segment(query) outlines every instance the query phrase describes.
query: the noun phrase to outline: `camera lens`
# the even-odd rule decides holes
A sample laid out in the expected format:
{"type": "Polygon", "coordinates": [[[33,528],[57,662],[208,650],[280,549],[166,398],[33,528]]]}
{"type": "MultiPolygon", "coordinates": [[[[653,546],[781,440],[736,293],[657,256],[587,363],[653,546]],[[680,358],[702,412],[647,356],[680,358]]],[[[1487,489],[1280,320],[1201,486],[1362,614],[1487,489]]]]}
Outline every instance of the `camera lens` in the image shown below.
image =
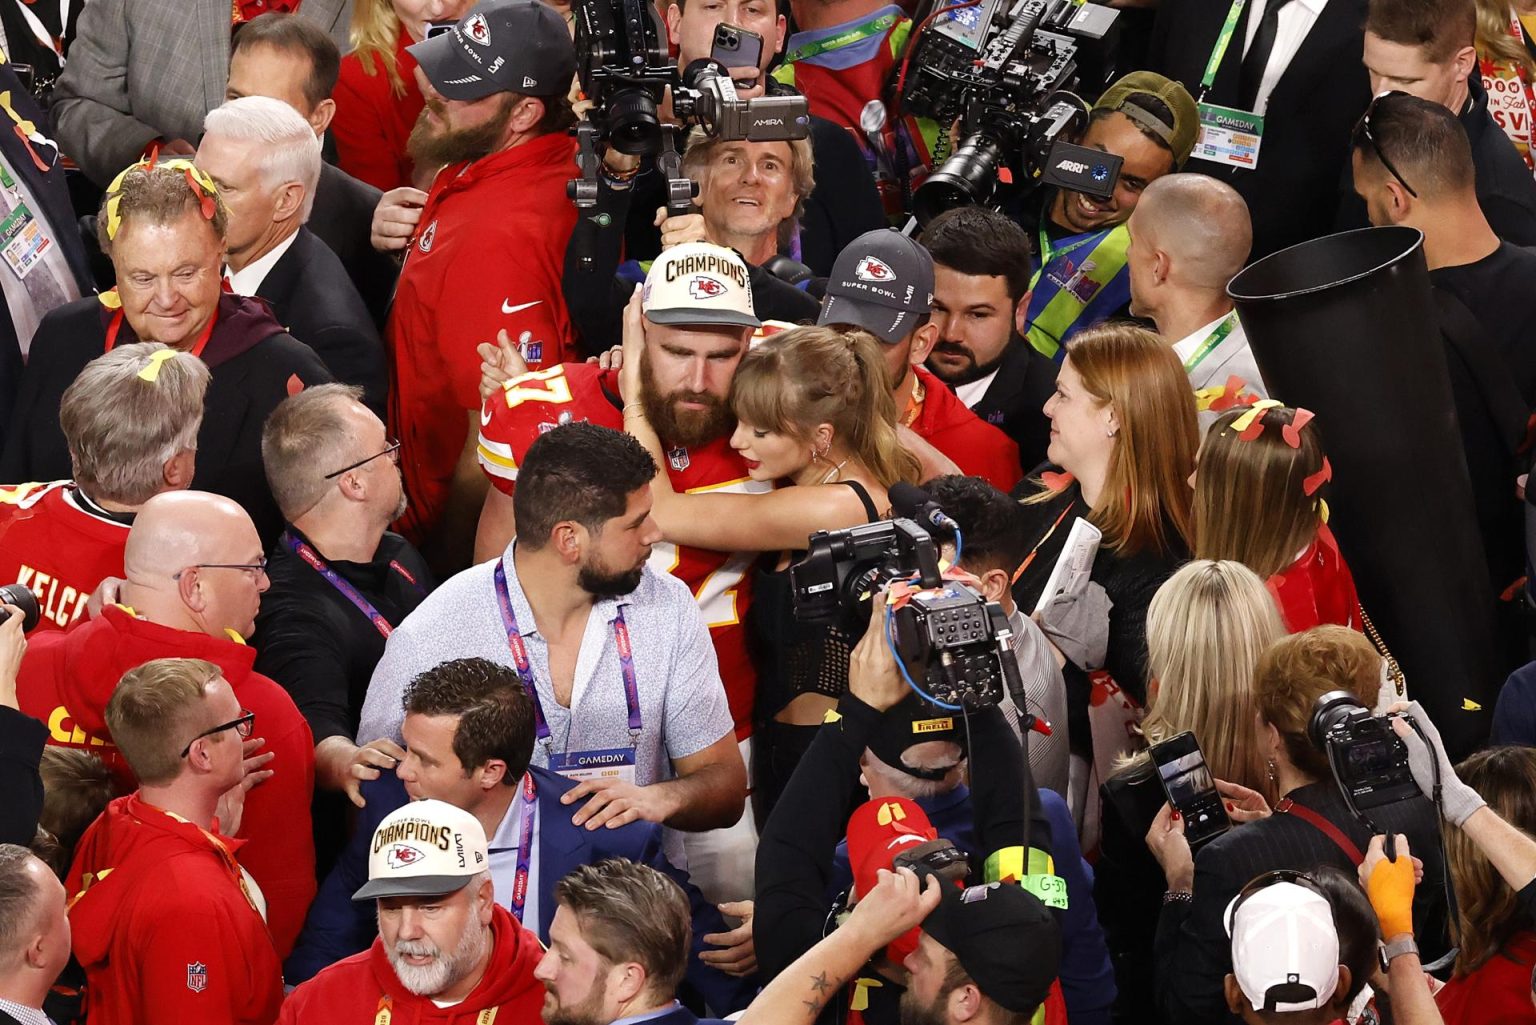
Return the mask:
{"type": "Polygon", "coordinates": [[[622,154],[635,155],[660,152],[661,132],[655,99],[646,91],[638,89],[626,89],[615,94],[608,105],[609,143],[622,154]]]}
{"type": "MultiPolygon", "coordinates": [[[[40,608],[36,594],[29,588],[20,584],[0,585],[0,604],[14,606],[21,611],[23,618],[23,632],[28,632],[36,626],[40,618],[40,608]]],[[[9,613],[0,610],[0,623],[9,617],[9,613]]]]}
{"type": "Polygon", "coordinates": [[[913,212],[920,225],[924,226],[935,217],[950,209],[985,202],[993,192],[1002,158],[1000,145],[985,134],[977,133],[966,138],[957,151],[919,185],[913,196],[913,212]]]}
{"type": "Polygon", "coordinates": [[[1348,718],[1352,712],[1365,708],[1351,692],[1341,690],[1324,693],[1314,704],[1307,731],[1308,737],[1319,750],[1325,749],[1325,739],[1334,726],[1348,718]]]}

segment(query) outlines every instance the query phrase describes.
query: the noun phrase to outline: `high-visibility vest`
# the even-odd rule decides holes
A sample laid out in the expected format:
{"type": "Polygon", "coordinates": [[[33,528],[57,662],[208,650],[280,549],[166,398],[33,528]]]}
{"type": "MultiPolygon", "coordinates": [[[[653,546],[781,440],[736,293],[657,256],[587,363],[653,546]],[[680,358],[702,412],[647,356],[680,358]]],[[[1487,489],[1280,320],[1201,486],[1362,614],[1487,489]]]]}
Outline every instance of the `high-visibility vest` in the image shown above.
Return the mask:
{"type": "Polygon", "coordinates": [[[1071,333],[1090,324],[1079,323],[1085,311],[1101,293],[1126,268],[1129,234],[1124,224],[1064,240],[1057,246],[1049,246],[1042,229],[1041,265],[1033,277],[1027,336],[1036,351],[1058,362],[1063,358],[1062,344],[1071,333]]]}

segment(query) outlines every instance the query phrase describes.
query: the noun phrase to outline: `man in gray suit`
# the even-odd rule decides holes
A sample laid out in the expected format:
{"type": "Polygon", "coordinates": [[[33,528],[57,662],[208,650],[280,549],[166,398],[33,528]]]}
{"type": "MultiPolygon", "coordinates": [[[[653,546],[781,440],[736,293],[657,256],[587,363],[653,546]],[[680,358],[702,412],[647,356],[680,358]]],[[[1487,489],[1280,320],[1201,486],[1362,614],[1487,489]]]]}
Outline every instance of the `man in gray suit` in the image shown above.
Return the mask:
{"type": "Polygon", "coordinates": [[[1225,286],[1244,265],[1252,246],[1252,226],[1246,202],[1230,185],[1195,172],[1166,175],[1148,185],[1127,225],[1131,241],[1127,252],[1131,289],[1131,313],[1150,320],[1179,357],[1196,392],[1202,430],[1230,404],[1219,400],[1233,390],[1232,401],[1269,397],[1225,286]]]}
{"type": "MultiPolygon", "coordinates": [[[[52,111],[61,145],[93,181],[103,186],[159,139],[166,154],[192,155],[206,112],[223,103],[233,27],[231,0],[91,0],[82,11],[70,59],[54,93],[52,111]]],[[[325,29],[345,50],[351,15],[352,0],[235,0],[241,21],[264,9],[292,9],[325,29]]]]}

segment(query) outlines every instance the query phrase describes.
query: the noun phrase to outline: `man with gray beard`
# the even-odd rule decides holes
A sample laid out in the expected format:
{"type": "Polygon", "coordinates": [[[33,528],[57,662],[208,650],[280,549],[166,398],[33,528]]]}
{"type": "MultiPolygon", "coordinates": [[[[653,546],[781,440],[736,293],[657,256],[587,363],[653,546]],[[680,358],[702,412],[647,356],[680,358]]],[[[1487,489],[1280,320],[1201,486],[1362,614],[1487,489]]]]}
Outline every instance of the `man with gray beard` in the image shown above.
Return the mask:
{"type": "Polygon", "coordinates": [[[434,587],[434,581],[420,553],[387,526],[404,512],[405,499],[398,462],[398,443],[387,437],[383,422],[364,404],[358,387],[333,384],[309,388],[280,402],[263,427],[262,453],[265,472],[287,529],[268,552],[269,590],[263,599],[254,640],[258,669],[284,686],[307,721],[315,739],[316,779],[315,815],[319,872],[325,874],[346,841],[347,797],[360,806],[359,785],[381,768],[392,772],[404,753],[390,740],[359,748],[352,742],[369,681],[389,635],[434,587]]]}
{"type": "Polygon", "coordinates": [[[425,800],[410,803],[387,816],[375,831],[369,858],[369,882],[356,892],[354,900],[376,900],[380,935],[369,950],[338,962],[294,990],[282,1009],[279,1025],[373,1020],[377,1022],[432,1020],[458,1025],[488,1021],[527,1022],[535,1020],[544,1001],[544,988],[533,975],[542,953],[538,939],[495,902],[484,830],[474,815],[441,801],[425,800]]]}

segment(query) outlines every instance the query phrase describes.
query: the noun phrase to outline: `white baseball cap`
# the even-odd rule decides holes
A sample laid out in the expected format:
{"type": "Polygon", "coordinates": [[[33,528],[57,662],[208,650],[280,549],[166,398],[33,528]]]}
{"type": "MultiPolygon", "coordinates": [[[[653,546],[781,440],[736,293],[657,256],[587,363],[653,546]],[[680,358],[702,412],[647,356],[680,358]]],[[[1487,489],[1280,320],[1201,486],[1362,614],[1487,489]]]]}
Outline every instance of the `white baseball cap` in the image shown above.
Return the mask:
{"type": "Polygon", "coordinates": [[[641,307],[648,321],[666,325],[729,325],[756,328],[762,323],[755,314],[747,266],[734,250],[704,242],[689,242],[667,249],[652,264],[643,287],[641,307]]]}
{"type": "Polygon", "coordinates": [[[1233,971],[1241,989],[1255,1010],[1280,1013],[1325,1007],[1338,987],[1340,955],[1338,935],[1330,902],[1319,893],[1295,882],[1280,881],[1233,899],[1223,916],[1230,939],[1233,971]]]}
{"type": "Polygon", "coordinates": [[[489,868],[486,836],[479,821],[472,814],[440,800],[423,800],[409,803],[386,816],[374,832],[369,857],[369,881],[356,891],[352,900],[369,900],[382,897],[443,895],[459,891],[476,875],[489,868]]]}

